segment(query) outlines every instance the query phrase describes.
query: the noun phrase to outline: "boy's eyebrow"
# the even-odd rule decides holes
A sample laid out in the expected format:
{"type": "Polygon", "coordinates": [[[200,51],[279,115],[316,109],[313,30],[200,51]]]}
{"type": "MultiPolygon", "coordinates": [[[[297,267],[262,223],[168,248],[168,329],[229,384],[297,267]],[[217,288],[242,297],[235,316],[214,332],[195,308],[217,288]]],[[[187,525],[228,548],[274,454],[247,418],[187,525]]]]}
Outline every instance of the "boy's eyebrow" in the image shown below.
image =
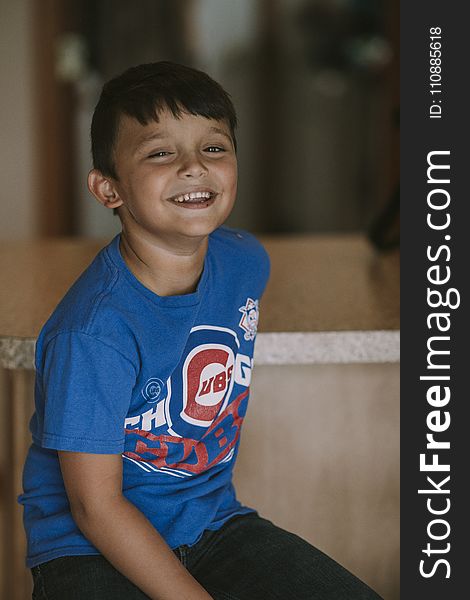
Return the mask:
{"type": "Polygon", "coordinates": [[[140,139],[136,147],[136,151],[140,150],[141,147],[146,145],[148,143],[155,140],[167,138],[168,137],[168,133],[163,131],[159,132],[154,132],[140,139]]]}
{"type": "Polygon", "coordinates": [[[232,143],[232,139],[230,135],[229,135],[222,129],[215,126],[212,126],[210,129],[212,132],[221,134],[222,135],[225,137],[232,143]]]}

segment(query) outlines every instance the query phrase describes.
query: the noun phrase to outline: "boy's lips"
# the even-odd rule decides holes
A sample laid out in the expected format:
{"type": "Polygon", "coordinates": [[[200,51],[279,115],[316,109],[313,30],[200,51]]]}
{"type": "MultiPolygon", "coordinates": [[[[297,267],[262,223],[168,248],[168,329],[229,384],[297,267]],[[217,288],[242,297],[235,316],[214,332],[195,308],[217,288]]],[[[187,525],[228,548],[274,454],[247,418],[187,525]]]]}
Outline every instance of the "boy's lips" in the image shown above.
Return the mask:
{"type": "Polygon", "coordinates": [[[213,204],[218,193],[209,188],[201,188],[199,189],[194,189],[171,197],[167,200],[183,208],[197,209],[198,208],[205,208],[213,204]]]}

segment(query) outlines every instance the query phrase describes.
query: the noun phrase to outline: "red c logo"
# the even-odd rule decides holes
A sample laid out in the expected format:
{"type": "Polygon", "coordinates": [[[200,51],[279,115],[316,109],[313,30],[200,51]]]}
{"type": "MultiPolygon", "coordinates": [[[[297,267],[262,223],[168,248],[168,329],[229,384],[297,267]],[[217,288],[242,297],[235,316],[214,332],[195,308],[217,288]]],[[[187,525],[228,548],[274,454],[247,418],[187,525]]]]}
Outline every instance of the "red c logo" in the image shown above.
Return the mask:
{"type": "Polygon", "coordinates": [[[180,414],[183,420],[196,425],[209,426],[224,408],[229,397],[233,384],[232,374],[234,366],[234,355],[232,350],[227,346],[219,344],[203,344],[193,349],[187,357],[183,366],[183,408],[180,414]]]}

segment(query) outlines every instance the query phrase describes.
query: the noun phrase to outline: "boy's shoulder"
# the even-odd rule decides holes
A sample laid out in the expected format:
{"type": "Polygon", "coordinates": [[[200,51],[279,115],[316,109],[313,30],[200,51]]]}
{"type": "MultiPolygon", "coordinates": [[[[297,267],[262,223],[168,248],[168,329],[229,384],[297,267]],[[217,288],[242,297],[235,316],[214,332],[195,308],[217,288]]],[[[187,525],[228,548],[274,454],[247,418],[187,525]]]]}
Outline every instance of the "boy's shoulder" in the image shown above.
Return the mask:
{"type": "Polygon", "coordinates": [[[49,339],[63,332],[75,332],[87,335],[95,334],[97,317],[99,315],[101,322],[106,320],[106,314],[110,312],[106,299],[110,297],[119,279],[119,271],[110,258],[109,249],[119,241],[115,238],[98,253],[90,264],[80,275],[71,286],[58,304],[41,330],[38,342],[49,339]]]}
{"type": "Polygon", "coordinates": [[[221,252],[228,259],[237,259],[245,262],[249,261],[255,263],[258,267],[263,265],[269,267],[269,255],[259,240],[252,234],[247,231],[226,226],[221,226],[212,233],[210,237],[215,252],[221,252]]]}

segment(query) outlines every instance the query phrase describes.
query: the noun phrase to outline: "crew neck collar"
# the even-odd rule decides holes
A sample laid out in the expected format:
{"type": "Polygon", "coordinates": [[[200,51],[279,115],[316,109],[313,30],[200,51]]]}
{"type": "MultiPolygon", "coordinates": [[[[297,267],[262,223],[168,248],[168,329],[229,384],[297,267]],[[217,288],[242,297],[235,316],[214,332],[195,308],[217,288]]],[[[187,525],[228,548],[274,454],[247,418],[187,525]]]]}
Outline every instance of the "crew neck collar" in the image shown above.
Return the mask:
{"type": "Polygon", "coordinates": [[[117,234],[107,247],[107,254],[113,263],[134,288],[151,300],[154,303],[160,306],[177,307],[190,306],[199,304],[203,295],[206,285],[209,273],[209,258],[211,243],[211,238],[209,235],[208,246],[204,262],[203,270],[195,292],[187,294],[166,296],[160,296],[156,293],[144,285],[132,272],[127,265],[120,251],[120,242],[121,234],[117,234]]]}

